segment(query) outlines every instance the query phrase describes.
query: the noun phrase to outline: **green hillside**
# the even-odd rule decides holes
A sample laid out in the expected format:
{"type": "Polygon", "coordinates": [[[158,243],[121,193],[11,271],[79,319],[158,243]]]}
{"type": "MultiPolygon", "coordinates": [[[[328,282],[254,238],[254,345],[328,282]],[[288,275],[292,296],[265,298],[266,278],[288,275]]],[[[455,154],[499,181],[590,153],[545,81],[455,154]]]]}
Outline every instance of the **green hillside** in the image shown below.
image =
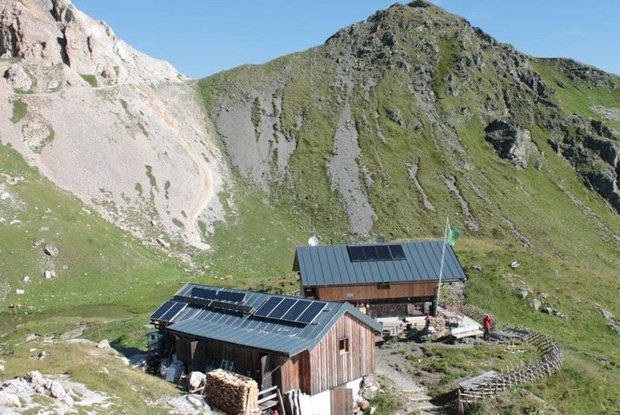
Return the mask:
{"type": "Polygon", "coordinates": [[[620,230],[617,199],[620,148],[617,141],[620,122],[600,110],[620,107],[620,79],[567,59],[535,59],[497,42],[462,19],[421,1],[395,6],[338,32],[321,47],[280,58],[261,66],[245,66],[201,80],[205,104],[231,160],[242,178],[264,190],[272,207],[297,216],[299,228],[317,231],[323,241],[367,240],[380,235],[389,240],[441,237],[446,216],[463,228],[467,239],[456,246],[471,277],[465,293],[471,302],[496,314],[502,321],[534,327],[555,336],[566,348],[566,369],[543,385],[533,385],[534,391],[564,413],[609,413],[620,405],[615,392],[620,386],[618,337],[595,307],[599,305],[618,316],[620,230]],[[548,295],[548,303],[565,315],[564,319],[534,311],[516,295],[521,286],[548,295]],[[522,145],[503,152],[490,137],[495,120],[508,124],[522,145]],[[507,265],[516,258],[523,265],[514,271],[507,265]]]}

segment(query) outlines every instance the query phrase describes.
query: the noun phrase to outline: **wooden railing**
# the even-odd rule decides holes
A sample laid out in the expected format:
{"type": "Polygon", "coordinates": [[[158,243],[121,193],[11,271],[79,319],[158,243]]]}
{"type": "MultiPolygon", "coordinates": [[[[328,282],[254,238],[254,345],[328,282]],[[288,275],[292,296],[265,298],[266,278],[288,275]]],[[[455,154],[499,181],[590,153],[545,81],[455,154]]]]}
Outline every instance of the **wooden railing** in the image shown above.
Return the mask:
{"type": "Polygon", "coordinates": [[[259,408],[263,411],[279,406],[281,410],[280,414],[286,415],[283,402],[282,396],[278,386],[274,386],[269,388],[262,390],[258,392],[258,402],[259,408]]]}
{"type": "MultiPolygon", "coordinates": [[[[564,358],[559,345],[549,336],[531,329],[506,324],[503,331],[513,338],[517,337],[534,346],[539,354],[539,359],[534,362],[523,362],[498,373],[494,373],[480,383],[466,388],[461,387],[458,391],[458,414],[464,414],[466,406],[471,402],[491,396],[517,385],[535,382],[561,369],[564,358]]],[[[479,318],[485,314],[482,310],[472,306],[462,306],[461,311],[472,318],[479,318]]]]}

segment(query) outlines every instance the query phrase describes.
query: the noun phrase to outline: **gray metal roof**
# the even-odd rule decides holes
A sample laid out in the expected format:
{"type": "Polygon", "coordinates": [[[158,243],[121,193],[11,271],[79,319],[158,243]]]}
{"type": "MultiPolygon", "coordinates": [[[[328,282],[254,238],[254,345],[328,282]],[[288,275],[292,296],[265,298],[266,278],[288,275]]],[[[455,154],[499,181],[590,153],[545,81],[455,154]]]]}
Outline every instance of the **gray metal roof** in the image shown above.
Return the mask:
{"type": "MultiPolygon", "coordinates": [[[[382,325],[347,303],[331,302],[303,299],[315,303],[321,303],[326,305],[311,324],[305,324],[260,318],[250,313],[237,313],[224,311],[189,303],[175,316],[166,319],[169,323],[167,330],[181,334],[219,341],[292,356],[306,350],[311,351],[329,330],[346,312],[374,330],[381,331],[382,325]]],[[[244,293],[245,297],[241,305],[257,309],[267,300],[274,297],[302,300],[298,297],[281,296],[248,291],[224,289],[228,292],[244,293]]],[[[187,283],[174,296],[175,301],[183,302],[182,297],[190,297],[194,287],[218,290],[222,288],[187,283]]],[[[161,320],[151,318],[155,323],[161,320]]]]}
{"type": "MultiPolygon", "coordinates": [[[[405,260],[378,260],[362,262],[352,262],[347,249],[347,245],[335,245],[303,246],[297,247],[294,270],[299,271],[303,286],[358,285],[388,282],[437,281],[439,277],[443,241],[423,241],[419,242],[385,243],[370,243],[363,246],[376,245],[401,245],[405,255],[405,260]]],[[[466,276],[452,247],[447,244],[445,254],[442,281],[465,280],[466,276]]]]}

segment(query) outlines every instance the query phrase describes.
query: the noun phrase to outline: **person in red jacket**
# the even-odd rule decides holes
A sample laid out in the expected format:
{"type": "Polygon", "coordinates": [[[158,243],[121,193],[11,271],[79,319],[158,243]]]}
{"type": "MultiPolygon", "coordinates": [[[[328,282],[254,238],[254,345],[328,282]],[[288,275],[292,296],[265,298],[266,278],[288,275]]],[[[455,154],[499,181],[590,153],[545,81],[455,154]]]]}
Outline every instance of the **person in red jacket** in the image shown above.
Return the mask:
{"type": "Polygon", "coordinates": [[[491,327],[492,329],[493,320],[492,316],[487,314],[484,318],[483,320],[484,334],[484,338],[487,342],[489,340],[491,327]]]}

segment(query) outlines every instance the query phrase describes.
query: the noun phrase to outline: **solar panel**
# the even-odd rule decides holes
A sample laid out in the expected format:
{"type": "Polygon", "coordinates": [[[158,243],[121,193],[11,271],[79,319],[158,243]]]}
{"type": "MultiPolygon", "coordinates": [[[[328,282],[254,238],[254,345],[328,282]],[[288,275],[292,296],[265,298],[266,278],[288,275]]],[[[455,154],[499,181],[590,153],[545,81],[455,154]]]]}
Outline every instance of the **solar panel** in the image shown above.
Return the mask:
{"type": "Polygon", "coordinates": [[[394,260],[402,260],[406,259],[404,252],[404,251],[401,245],[389,245],[389,248],[391,253],[394,260]]]}
{"type": "Polygon", "coordinates": [[[151,319],[154,320],[159,320],[166,312],[170,310],[170,308],[177,302],[172,301],[168,301],[161,306],[151,315],[151,319]]]}
{"type": "Polygon", "coordinates": [[[212,301],[208,308],[211,308],[219,310],[237,313],[245,314],[249,314],[253,311],[253,307],[235,303],[216,301],[212,301]]]}
{"type": "Polygon", "coordinates": [[[257,310],[254,315],[260,317],[267,317],[282,300],[282,298],[276,297],[271,297],[262,304],[257,310]]]}
{"type": "Polygon", "coordinates": [[[221,290],[217,292],[217,299],[219,300],[235,302],[239,302],[240,303],[244,301],[245,297],[245,293],[236,292],[223,290],[221,290]]]}
{"type": "Polygon", "coordinates": [[[173,298],[174,301],[178,301],[187,303],[192,305],[196,305],[204,307],[206,307],[214,300],[209,300],[201,298],[196,298],[192,297],[175,295],[173,298]]]}
{"type": "Polygon", "coordinates": [[[365,260],[364,254],[362,248],[358,246],[349,246],[347,248],[351,262],[361,262],[365,260]]]}
{"type": "Polygon", "coordinates": [[[388,261],[393,259],[390,253],[389,249],[387,245],[379,245],[375,247],[376,249],[378,260],[384,261],[388,261]]]}
{"type": "Polygon", "coordinates": [[[351,262],[389,261],[398,260],[404,260],[406,259],[404,251],[401,245],[367,245],[363,246],[347,246],[347,248],[351,262]]]}
{"type": "Polygon", "coordinates": [[[296,299],[285,298],[277,305],[269,315],[269,318],[280,319],[284,318],[283,317],[297,301],[296,299]]]}
{"type": "Polygon", "coordinates": [[[365,246],[362,248],[365,256],[365,260],[368,261],[376,261],[378,258],[377,252],[375,246],[365,246]]]}
{"type": "Polygon", "coordinates": [[[305,300],[298,300],[289,310],[283,317],[284,320],[296,321],[299,317],[306,309],[312,302],[305,300]]]}
{"type": "Polygon", "coordinates": [[[191,295],[192,297],[196,297],[204,299],[212,299],[212,300],[217,298],[217,291],[213,289],[204,288],[198,287],[193,287],[191,290],[191,295]]]}
{"type": "Polygon", "coordinates": [[[295,320],[297,322],[309,324],[313,321],[326,306],[328,304],[321,302],[312,302],[308,308],[302,313],[300,317],[295,320]]]}
{"type": "Polygon", "coordinates": [[[169,322],[173,320],[179,312],[183,310],[187,305],[186,303],[178,302],[174,302],[174,304],[170,307],[168,311],[161,316],[158,320],[165,322],[169,322]]]}

